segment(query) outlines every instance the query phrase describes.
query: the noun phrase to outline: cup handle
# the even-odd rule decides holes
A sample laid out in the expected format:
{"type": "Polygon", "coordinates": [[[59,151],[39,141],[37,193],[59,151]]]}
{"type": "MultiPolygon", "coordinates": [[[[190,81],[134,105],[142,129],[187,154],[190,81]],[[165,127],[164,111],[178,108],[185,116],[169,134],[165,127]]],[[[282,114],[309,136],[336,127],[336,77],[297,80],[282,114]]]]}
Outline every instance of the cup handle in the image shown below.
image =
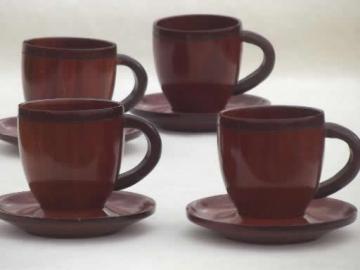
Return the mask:
{"type": "Polygon", "coordinates": [[[134,87],[130,93],[125,99],[120,102],[121,106],[122,104],[125,112],[129,110],[135,106],[140,100],[143,96],[144,96],[147,85],[148,80],[146,72],[142,65],[139,62],[132,58],[126,55],[122,54],[118,54],[117,57],[117,65],[123,65],[128,67],[133,71],[135,82],[134,87]]]}
{"type": "Polygon", "coordinates": [[[348,129],[344,127],[334,123],[326,123],[325,126],[326,138],[335,138],[340,139],[344,141],[348,144],[350,151],[350,156],[345,166],[337,173],[332,177],[325,181],[320,183],[319,187],[314,197],[319,198],[325,197],[336,192],[344,187],[348,184],[355,178],[359,171],[360,167],[360,140],[357,135],[348,129]]]}
{"type": "Polygon", "coordinates": [[[145,156],[141,162],[138,165],[126,172],[119,174],[115,183],[114,190],[120,190],[131,186],[135,184],[144,178],[147,174],[151,172],[158,162],[160,158],[162,145],[160,136],[154,125],[143,119],[132,115],[124,115],[124,126],[127,128],[135,128],[141,130],[145,134],[147,141],[147,151],[145,156]]]}
{"type": "Polygon", "coordinates": [[[241,33],[242,41],[258,46],[262,50],[264,55],[263,60],[260,66],[254,71],[239,81],[235,87],[234,95],[239,95],[251,89],[260,83],[267,78],[273,69],[275,62],[275,53],[274,49],[272,45],[268,40],[261,36],[253,32],[249,31],[242,31],[241,33]]]}

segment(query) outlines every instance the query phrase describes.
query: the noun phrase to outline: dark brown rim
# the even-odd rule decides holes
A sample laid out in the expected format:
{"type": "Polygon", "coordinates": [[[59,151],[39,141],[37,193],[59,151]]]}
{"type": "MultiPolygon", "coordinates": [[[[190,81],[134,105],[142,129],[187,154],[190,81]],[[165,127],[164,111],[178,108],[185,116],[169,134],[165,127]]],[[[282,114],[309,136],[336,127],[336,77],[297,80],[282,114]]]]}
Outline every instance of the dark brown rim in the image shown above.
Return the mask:
{"type": "Polygon", "coordinates": [[[172,16],[161,18],[155,21],[153,25],[154,34],[159,34],[161,33],[173,35],[195,35],[222,34],[236,30],[241,28],[241,22],[238,18],[228,16],[211,14],[190,14],[186,15],[182,15],[172,16]],[[228,26],[224,27],[215,27],[211,29],[193,30],[184,30],[176,28],[172,28],[159,25],[165,21],[181,19],[188,19],[192,17],[206,17],[213,20],[226,20],[234,22],[228,26]]]}
{"type": "Polygon", "coordinates": [[[23,53],[35,56],[50,57],[75,58],[95,58],[111,56],[115,57],[116,53],[116,44],[105,40],[88,38],[68,37],[42,37],[30,39],[23,41],[23,53]],[[98,44],[97,46],[78,48],[66,47],[58,46],[47,46],[36,44],[39,42],[47,40],[56,41],[61,41],[65,40],[70,41],[77,41],[90,42],[94,44],[98,44]]]}
{"type": "Polygon", "coordinates": [[[25,102],[18,105],[19,113],[19,118],[24,118],[32,120],[45,121],[66,121],[79,122],[95,120],[99,120],[122,116],[124,111],[123,106],[116,102],[108,100],[98,99],[80,99],[63,98],[59,99],[48,99],[25,102]],[[69,104],[74,107],[74,109],[64,110],[57,110],[49,108],[43,109],[40,107],[46,105],[54,105],[69,104]],[[79,105],[88,103],[90,107],[98,106],[101,108],[87,108],[81,109],[79,105]]]}
{"type": "Polygon", "coordinates": [[[218,119],[220,126],[239,129],[270,129],[270,130],[282,128],[311,127],[318,127],[324,125],[324,113],[322,110],[314,108],[302,106],[285,106],[273,105],[271,106],[257,106],[245,108],[224,110],[219,113],[218,119]],[[238,113],[249,114],[259,112],[265,114],[263,115],[273,112],[284,112],[284,117],[264,118],[259,117],[243,116],[233,115],[238,113]]]}

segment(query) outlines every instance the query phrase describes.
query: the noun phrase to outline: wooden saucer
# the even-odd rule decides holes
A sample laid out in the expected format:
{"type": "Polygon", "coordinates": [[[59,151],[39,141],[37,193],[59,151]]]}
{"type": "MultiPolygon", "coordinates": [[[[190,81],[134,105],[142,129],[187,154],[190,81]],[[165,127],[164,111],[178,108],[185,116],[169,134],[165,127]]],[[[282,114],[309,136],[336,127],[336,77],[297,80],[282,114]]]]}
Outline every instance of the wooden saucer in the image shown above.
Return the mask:
{"type": "MultiPolygon", "coordinates": [[[[133,113],[147,119],[154,123],[157,127],[166,130],[188,132],[212,132],[216,131],[217,117],[217,113],[187,113],[173,112],[169,103],[165,96],[161,93],[145,95],[142,100],[130,111],[133,113]]],[[[269,101],[261,97],[245,94],[231,97],[225,109],[235,108],[242,108],[244,107],[270,105],[269,101]]]]}
{"type": "Polygon", "coordinates": [[[337,199],[327,198],[312,200],[305,213],[302,217],[287,219],[263,219],[245,218],[240,216],[228,195],[219,195],[198,200],[191,203],[187,206],[187,213],[188,217],[192,222],[221,234],[228,238],[245,242],[267,244],[283,244],[303,242],[314,240],[331,231],[345,226],[355,221],[357,214],[357,210],[353,205],[337,199]]]}
{"type": "Polygon", "coordinates": [[[151,215],[155,209],[155,204],[154,200],[143,195],[134,193],[121,191],[122,192],[113,192],[106,203],[104,209],[98,211],[91,216],[81,217],[72,216],[50,217],[45,214],[31,192],[26,192],[14,193],[0,196],[0,218],[13,224],[23,230],[31,234],[48,237],[65,238],[75,238],[92,237],[110,234],[114,233],[134,223],[151,215]]]}

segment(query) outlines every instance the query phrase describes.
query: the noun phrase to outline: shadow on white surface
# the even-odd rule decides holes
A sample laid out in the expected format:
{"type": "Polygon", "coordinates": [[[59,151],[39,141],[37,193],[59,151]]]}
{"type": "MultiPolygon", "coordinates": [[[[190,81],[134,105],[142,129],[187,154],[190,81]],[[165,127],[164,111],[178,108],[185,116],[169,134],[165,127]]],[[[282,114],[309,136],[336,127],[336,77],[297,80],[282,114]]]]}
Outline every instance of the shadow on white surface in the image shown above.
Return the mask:
{"type": "Polygon", "coordinates": [[[146,149],[146,147],[144,150],[144,146],[143,148],[142,143],[138,143],[140,142],[140,138],[136,138],[134,141],[126,142],[124,145],[124,155],[128,156],[133,155],[137,155],[140,153],[145,153],[146,149]],[[139,139],[139,142],[138,141],[139,139]]]}
{"type": "Polygon", "coordinates": [[[174,136],[178,136],[182,138],[185,137],[198,137],[212,135],[216,136],[216,131],[210,132],[189,132],[173,131],[161,129],[158,128],[158,129],[160,132],[160,134],[170,135],[174,136]]]}
{"type": "Polygon", "coordinates": [[[29,234],[20,229],[15,226],[1,221],[0,226],[0,235],[1,239],[6,240],[23,241],[27,241],[35,243],[38,242],[53,242],[58,245],[59,244],[64,243],[64,245],[81,243],[109,243],[123,241],[128,241],[142,237],[146,234],[151,232],[153,229],[151,226],[143,222],[132,225],[114,234],[107,235],[89,238],[55,238],[38,236],[29,234]]]}
{"type": "Polygon", "coordinates": [[[343,244],[345,244],[356,237],[354,232],[353,234],[350,230],[341,230],[327,234],[316,240],[308,242],[291,244],[285,244],[275,245],[267,244],[263,245],[261,244],[247,243],[234,240],[226,238],[219,234],[209,231],[201,229],[196,228],[192,228],[192,229],[185,231],[186,237],[193,239],[193,241],[198,241],[203,243],[206,245],[211,245],[216,246],[219,248],[231,248],[244,249],[256,251],[269,251],[280,252],[297,251],[303,249],[313,248],[316,249],[321,247],[323,249],[329,248],[343,244]]]}
{"type": "Polygon", "coordinates": [[[7,143],[3,142],[5,143],[0,143],[0,155],[3,156],[12,158],[14,157],[18,158],[19,156],[19,151],[17,146],[7,143]]]}

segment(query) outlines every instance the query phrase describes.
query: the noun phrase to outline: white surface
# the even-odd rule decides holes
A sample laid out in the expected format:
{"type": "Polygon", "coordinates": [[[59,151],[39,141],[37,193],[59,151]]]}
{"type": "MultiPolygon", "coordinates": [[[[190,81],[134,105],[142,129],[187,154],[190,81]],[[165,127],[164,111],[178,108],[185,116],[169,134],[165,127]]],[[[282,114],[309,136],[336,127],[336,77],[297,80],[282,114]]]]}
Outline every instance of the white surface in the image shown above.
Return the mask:
{"type": "MultiPolygon", "coordinates": [[[[360,17],[358,0],[258,1],[247,0],[239,1],[228,0],[136,1],[74,1],[0,1],[0,70],[1,96],[0,117],[16,115],[17,104],[23,100],[21,84],[20,61],[21,41],[27,38],[53,35],[95,37],[111,40],[117,43],[119,52],[129,54],[143,63],[149,74],[149,93],[160,91],[152,60],[151,33],[152,21],[159,17],[184,13],[215,13],[231,15],[242,19],[244,28],[259,32],[273,42],[277,53],[277,62],[272,77],[251,92],[268,98],[275,104],[298,104],[318,107],[325,110],[327,120],[341,124],[360,134],[359,80],[360,64],[360,17]]],[[[163,154],[158,166],[144,181],[129,189],[153,197],[157,202],[157,211],[153,216],[119,234],[94,239],[76,240],[58,240],[41,238],[28,235],[8,224],[0,221],[0,269],[139,269],[286,269],[359,269],[360,226],[358,222],[312,243],[282,246],[263,246],[238,243],[224,239],[189,222],[185,214],[185,205],[195,199],[225,192],[220,173],[215,134],[190,135],[162,132],[163,154]]],[[[16,148],[0,141],[0,194],[28,189],[16,148]]],[[[344,143],[328,140],[326,146],[325,164],[322,178],[330,176],[345,163],[348,153],[344,143]]],[[[144,137],[127,144],[122,171],[134,164],[142,157],[145,146],[144,137]]],[[[333,196],[350,202],[360,207],[360,176],[353,183],[333,196]]],[[[242,66],[242,75],[255,68],[260,60],[260,53],[252,47],[246,46],[242,66]]],[[[121,68],[115,96],[117,98],[120,83],[123,96],[131,84],[130,73],[121,68]]]]}

